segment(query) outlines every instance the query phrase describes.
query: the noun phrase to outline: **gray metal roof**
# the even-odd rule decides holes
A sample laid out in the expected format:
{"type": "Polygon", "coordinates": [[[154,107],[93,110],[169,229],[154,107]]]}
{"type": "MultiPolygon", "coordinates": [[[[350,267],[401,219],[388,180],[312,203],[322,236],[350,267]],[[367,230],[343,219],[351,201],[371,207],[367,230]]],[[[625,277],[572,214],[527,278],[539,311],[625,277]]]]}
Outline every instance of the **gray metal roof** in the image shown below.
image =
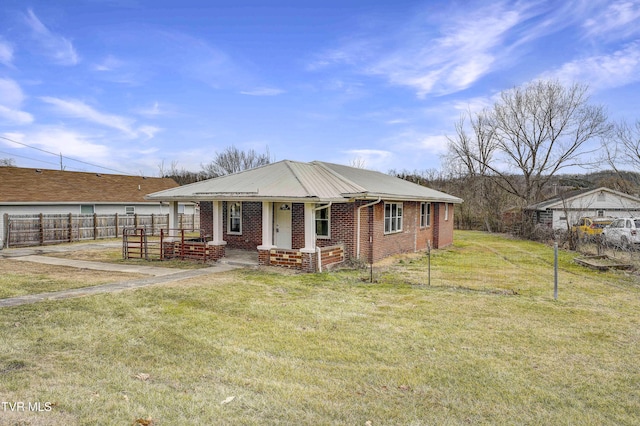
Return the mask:
{"type": "Polygon", "coordinates": [[[441,201],[453,203],[461,203],[462,199],[385,174],[373,171],[317,161],[309,163],[285,160],[245,171],[146,195],[147,200],[162,201],[179,201],[183,200],[198,201],[225,200],[266,200],[333,202],[344,202],[355,199],[371,199],[441,201]]]}

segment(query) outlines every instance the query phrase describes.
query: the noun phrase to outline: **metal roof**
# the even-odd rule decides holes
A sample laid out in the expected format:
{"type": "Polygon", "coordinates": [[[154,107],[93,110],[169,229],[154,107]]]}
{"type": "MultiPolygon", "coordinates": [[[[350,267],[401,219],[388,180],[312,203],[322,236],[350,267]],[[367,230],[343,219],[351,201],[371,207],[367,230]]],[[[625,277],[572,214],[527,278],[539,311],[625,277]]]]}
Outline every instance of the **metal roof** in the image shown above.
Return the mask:
{"type": "Polygon", "coordinates": [[[245,171],[146,195],[147,200],[166,201],[179,201],[183,200],[198,201],[223,200],[279,200],[329,202],[344,202],[356,199],[374,199],[379,198],[398,200],[444,201],[452,203],[463,202],[459,198],[382,173],[363,169],[316,161],[309,163],[285,160],[245,171]]]}

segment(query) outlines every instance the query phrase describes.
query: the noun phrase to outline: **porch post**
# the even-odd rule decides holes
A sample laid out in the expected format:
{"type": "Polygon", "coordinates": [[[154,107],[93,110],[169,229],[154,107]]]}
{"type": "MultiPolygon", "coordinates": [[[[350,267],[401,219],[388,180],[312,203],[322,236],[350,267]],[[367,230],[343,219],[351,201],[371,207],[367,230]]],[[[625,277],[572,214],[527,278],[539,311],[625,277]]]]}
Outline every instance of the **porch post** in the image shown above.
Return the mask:
{"type": "Polygon", "coordinates": [[[208,252],[207,259],[216,261],[225,256],[226,252],[225,247],[227,243],[223,239],[223,216],[222,201],[212,201],[212,241],[207,242],[208,252]]]}
{"type": "Polygon", "coordinates": [[[270,265],[270,250],[275,247],[273,243],[273,203],[264,201],[262,203],[262,244],[257,247],[258,255],[258,263],[261,265],[270,265]]]}
{"type": "Polygon", "coordinates": [[[212,236],[213,240],[212,243],[216,245],[223,245],[225,242],[223,238],[223,216],[222,201],[212,201],[212,230],[213,234],[212,236]]]}
{"type": "Polygon", "coordinates": [[[274,247],[273,242],[273,202],[262,202],[262,244],[257,249],[265,249],[267,250],[274,247]]]}
{"type": "Polygon", "coordinates": [[[315,272],[316,268],[316,247],[315,224],[315,211],[316,203],[304,203],[304,220],[305,242],[305,246],[300,251],[303,257],[302,264],[302,269],[308,272],[315,272]]]}
{"type": "Polygon", "coordinates": [[[169,206],[169,213],[168,226],[169,236],[177,236],[179,227],[179,218],[178,201],[170,201],[169,206]]]}

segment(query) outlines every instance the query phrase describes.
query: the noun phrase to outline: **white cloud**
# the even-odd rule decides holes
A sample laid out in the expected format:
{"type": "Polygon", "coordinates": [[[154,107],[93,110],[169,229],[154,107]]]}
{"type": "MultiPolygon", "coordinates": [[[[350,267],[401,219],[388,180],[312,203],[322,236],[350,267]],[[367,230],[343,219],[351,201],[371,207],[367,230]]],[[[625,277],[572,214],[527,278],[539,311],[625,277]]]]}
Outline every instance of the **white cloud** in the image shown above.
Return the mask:
{"type": "Polygon", "coordinates": [[[148,117],[155,117],[160,116],[166,114],[164,110],[160,108],[160,104],[156,101],[152,106],[148,107],[138,108],[135,112],[140,115],[148,117]]]}
{"type": "Polygon", "coordinates": [[[134,121],[120,116],[100,112],[81,101],[77,100],[67,100],[51,97],[40,97],[41,100],[56,107],[59,112],[65,115],[83,119],[101,125],[119,130],[131,136],[136,136],[132,126],[134,121]]]}
{"type": "Polygon", "coordinates": [[[20,87],[14,80],[0,78],[0,122],[18,125],[30,124],[34,121],[33,117],[30,113],[20,110],[25,97],[20,87]]]}
{"type": "Polygon", "coordinates": [[[393,156],[392,152],[386,150],[368,149],[350,149],[342,152],[348,155],[348,157],[344,163],[347,164],[355,164],[371,170],[384,170],[388,169],[391,160],[393,156]]]}
{"type": "Polygon", "coordinates": [[[0,63],[8,66],[12,66],[13,54],[13,46],[4,40],[0,36],[0,63]]]}
{"type": "Polygon", "coordinates": [[[6,106],[17,107],[21,105],[25,98],[23,93],[19,85],[13,80],[0,78],[0,103],[6,106]]]}
{"type": "Polygon", "coordinates": [[[464,8],[448,10],[450,13],[434,16],[422,14],[394,31],[374,34],[347,43],[339,49],[333,49],[308,66],[308,70],[316,70],[331,64],[342,64],[355,66],[365,74],[383,76],[392,84],[412,87],[420,98],[433,94],[442,95],[463,90],[485,75],[495,70],[503,59],[514,52],[508,52],[507,39],[512,36],[517,27],[531,16],[531,5],[508,5],[503,2],[495,2],[489,5],[483,4],[473,10],[473,4],[465,4],[464,8]]]}
{"type": "MultiPolygon", "coordinates": [[[[107,146],[92,142],[90,138],[80,133],[68,130],[63,127],[47,126],[42,127],[23,133],[7,133],[3,134],[8,138],[28,145],[32,147],[55,153],[61,153],[65,156],[73,157],[84,160],[96,162],[110,158],[110,151],[107,146]]],[[[4,143],[12,148],[23,149],[29,149],[25,146],[12,143],[5,140],[4,143]]]]}
{"type": "Polygon", "coordinates": [[[94,70],[102,72],[106,72],[113,71],[123,66],[124,62],[118,59],[112,55],[107,55],[103,61],[94,65],[93,68],[94,70]]]}
{"type": "Polygon", "coordinates": [[[634,0],[620,0],[609,3],[601,12],[585,21],[583,26],[588,36],[605,36],[619,39],[623,37],[627,37],[640,32],[640,1],[634,0]]]}
{"type": "Polygon", "coordinates": [[[279,95],[285,92],[284,90],[275,88],[265,87],[260,87],[250,90],[241,91],[240,93],[244,95],[257,96],[274,96],[279,95]]]}
{"type": "Polygon", "coordinates": [[[33,116],[27,112],[9,108],[0,104],[0,122],[6,122],[11,124],[20,125],[31,124],[34,120],[33,116]]]}
{"type": "Polygon", "coordinates": [[[558,79],[563,82],[567,83],[580,82],[587,82],[593,90],[620,87],[635,82],[640,81],[640,42],[636,42],[628,45],[623,49],[614,52],[608,55],[601,55],[582,58],[567,63],[558,69],[543,74],[540,78],[545,79],[558,79]]]}
{"type": "Polygon", "coordinates": [[[72,43],[66,38],[49,30],[40,20],[30,8],[25,17],[25,21],[30,28],[35,38],[44,50],[44,54],[52,59],[56,63],[60,65],[76,65],[79,61],[79,57],[72,43]]]}

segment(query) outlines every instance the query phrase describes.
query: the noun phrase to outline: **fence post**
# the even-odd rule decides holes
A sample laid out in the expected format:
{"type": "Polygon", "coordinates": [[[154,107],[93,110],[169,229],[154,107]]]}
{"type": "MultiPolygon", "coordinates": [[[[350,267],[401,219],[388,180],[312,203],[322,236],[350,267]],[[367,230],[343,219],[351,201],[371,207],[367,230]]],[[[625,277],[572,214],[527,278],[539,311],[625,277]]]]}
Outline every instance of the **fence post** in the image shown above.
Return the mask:
{"type": "Polygon", "coordinates": [[[39,215],[39,229],[40,245],[44,245],[44,230],[43,215],[41,212],[39,215]]]}
{"type": "MultiPolygon", "coordinates": [[[[115,237],[117,238],[119,234],[119,223],[118,213],[115,213],[115,237]]],[[[123,235],[124,237],[124,232],[123,235]]]]}
{"type": "Polygon", "coordinates": [[[6,214],[5,212],[3,222],[4,220],[3,235],[3,247],[8,248],[9,248],[9,235],[10,237],[9,228],[10,225],[9,220],[9,216],[7,212],[6,214]]]}
{"type": "Polygon", "coordinates": [[[71,242],[73,241],[73,217],[72,213],[69,213],[68,218],[68,241],[71,242]]]}
{"type": "Polygon", "coordinates": [[[155,216],[152,212],[151,217],[151,235],[155,235],[155,216]]]}
{"type": "Polygon", "coordinates": [[[96,240],[97,238],[98,231],[97,224],[97,215],[94,211],[93,218],[93,239],[96,240]]]}
{"type": "Polygon", "coordinates": [[[138,228],[138,214],[136,213],[134,213],[134,228],[138,228]]]}

